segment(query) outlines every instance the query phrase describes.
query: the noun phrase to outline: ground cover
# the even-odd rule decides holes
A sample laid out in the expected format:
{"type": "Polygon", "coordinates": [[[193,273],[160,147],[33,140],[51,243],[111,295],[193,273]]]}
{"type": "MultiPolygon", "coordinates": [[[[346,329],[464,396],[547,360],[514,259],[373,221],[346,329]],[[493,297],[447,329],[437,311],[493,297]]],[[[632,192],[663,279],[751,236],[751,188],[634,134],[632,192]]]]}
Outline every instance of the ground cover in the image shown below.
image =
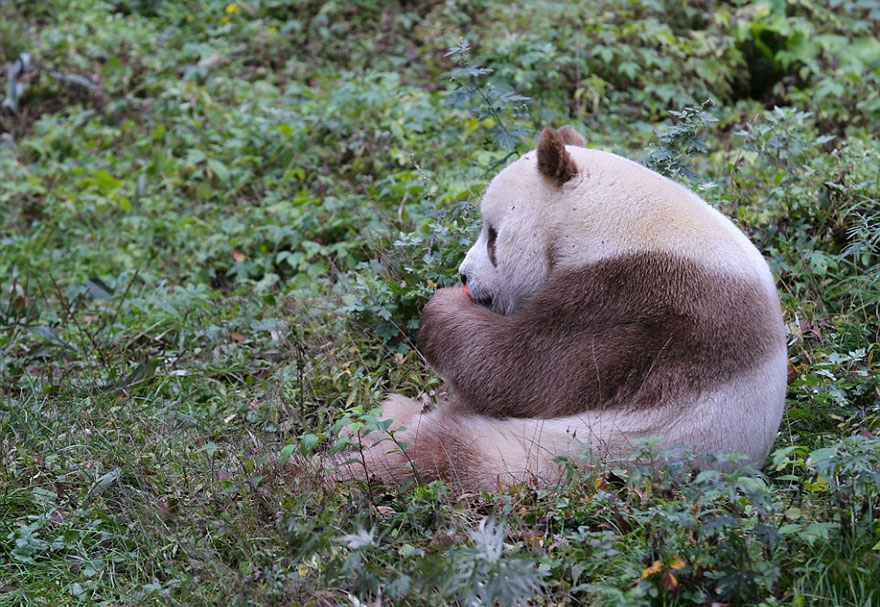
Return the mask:
{"type": "Polygon", "coordinates": [[[0,605],[480,605],[686,605],[869,605],[880,600],[880,401],[877,360],[880,244],[880,12],[869,2],[513,2],[350,2],[78,0],[0,3],[0,52],[6,65],[0,126],[0,605]],[[685,182],[737,222],[765,253],[780,283],[792,361],[786,414],[774,452],[763,469],[694,475],[676,466],[655,470],[650,443],[624,467],[617,462],[548,490],[524,486],[498,494],[474,494],[441,482],[384,492],[281,473],[277,461],[330,453],[341,419],[372,423],[370,411],[388,391],[434,398],[441,383],[417,353],[418,312],[436,286],[455,284],[458,263],[477,229],[477,203],[488,178],[513,155],[529,150],[540,127],[574,124],[593,146],[621,153],[685,182]]]}

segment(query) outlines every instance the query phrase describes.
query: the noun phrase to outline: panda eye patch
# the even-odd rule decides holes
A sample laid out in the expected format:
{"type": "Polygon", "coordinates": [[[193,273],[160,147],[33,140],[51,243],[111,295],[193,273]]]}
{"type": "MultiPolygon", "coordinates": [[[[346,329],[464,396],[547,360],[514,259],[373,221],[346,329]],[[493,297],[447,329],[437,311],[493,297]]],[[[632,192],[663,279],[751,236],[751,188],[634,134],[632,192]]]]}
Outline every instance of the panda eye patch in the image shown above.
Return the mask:
{"type": "Polygon", "coordinates": [[[497,266],[496,257],[496,247],[497,231],[493,227],[489,226],[487,229],[487,249],[489,258],[493,266],[497,266]]]}

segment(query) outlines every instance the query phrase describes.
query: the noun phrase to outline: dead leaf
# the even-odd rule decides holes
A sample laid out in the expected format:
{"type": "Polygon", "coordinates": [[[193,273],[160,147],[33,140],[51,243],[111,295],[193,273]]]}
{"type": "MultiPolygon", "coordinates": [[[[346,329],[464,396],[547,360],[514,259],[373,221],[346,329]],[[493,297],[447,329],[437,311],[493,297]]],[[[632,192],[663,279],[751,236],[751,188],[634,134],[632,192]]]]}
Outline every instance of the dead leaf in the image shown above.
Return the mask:
{"type": "Polygon", "coordinates": [[[662,561],[657,560],[649,567],[643,570],[641,574],[641,578],[645,579],[655,574],[660,572],[662,569],[662,561]]]}
{"type": "Polygon", "coordinates": [[[666,571],[663,576],[661,582],[664,588],[668,591],[672,591],[678,586],[678,582],[676,578],[670,571],[666,571]]]}

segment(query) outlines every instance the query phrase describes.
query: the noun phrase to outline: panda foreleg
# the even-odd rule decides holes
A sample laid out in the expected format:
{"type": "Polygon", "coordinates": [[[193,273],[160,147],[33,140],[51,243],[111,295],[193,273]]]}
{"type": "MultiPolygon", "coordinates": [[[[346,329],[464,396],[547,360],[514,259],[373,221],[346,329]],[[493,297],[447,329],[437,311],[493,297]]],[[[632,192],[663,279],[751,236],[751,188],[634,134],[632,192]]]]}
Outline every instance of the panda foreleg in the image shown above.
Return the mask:
{"type": "Polygon", "coordinates": [[[474,303],[459,289],[440,289],[423,311],[420,345],[427,360],[445,379],[454,396],[446,406],[458,414],[473,413],[499,418],[508,417],[525,418],[557,415],[572,410],[572,394],[579,393],[573,386],[566,370],[579,363],[580,355],[575,339],[576,332],[568,334],[543,335],[540,328],[522,320],[518,315],[506,316],[474,303]],[[558,399],[566,401],[557,405],[552,402],[558,399]]]}

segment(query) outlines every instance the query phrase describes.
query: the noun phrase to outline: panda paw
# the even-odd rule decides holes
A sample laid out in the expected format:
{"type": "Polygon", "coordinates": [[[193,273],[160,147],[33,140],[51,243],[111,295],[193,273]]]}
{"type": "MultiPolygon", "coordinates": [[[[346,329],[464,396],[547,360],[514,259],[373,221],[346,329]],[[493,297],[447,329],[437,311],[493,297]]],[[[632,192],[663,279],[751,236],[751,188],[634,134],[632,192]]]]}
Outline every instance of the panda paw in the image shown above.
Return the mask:
{"type": "Polygon", "coordinates": [[[422,314],[419,341],[426,360],[437,370],[442,373],[447,366],[447,362],[457,359],[473,340],[473,330],[472,313],[477,307],[461,288],[442,288],[437,291],[425,307],[422,314]]]}
{"type": "Polygon", "coordinates": [[[460,306],[470,304],[471,302],[471,297],[468,291],[459,287],[438,288],[430,302],[438,302],[442,305],[460,306]]]}
{"type": "Polygon", "coordinates": [[[437,290],[423,310],[422,321],[423,326],[427,323],[434,324],[457,323],[461,322],[464,313],[475,305],[468,294],[462,288],[442,288],[437,290]]]}

